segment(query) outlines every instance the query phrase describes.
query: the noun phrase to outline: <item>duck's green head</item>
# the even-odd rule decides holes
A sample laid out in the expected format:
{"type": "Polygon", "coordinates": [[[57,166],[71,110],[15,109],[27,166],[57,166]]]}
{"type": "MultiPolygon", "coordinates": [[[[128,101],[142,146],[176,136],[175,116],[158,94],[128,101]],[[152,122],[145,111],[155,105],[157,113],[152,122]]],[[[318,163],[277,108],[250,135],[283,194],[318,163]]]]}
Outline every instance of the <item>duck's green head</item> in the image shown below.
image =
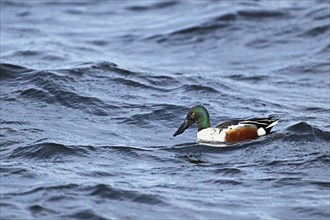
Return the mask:
{"type": "Polygon", "coordinates": [[[183,123],[173,135],[174,137],[181,134],[189,127],[193,124],[196,123],[198,127],[198,131],[199,131],[206,128],[211,127],[210,123],[210,119],[209,114],[205,107],[198,105],[193,107],[189,110],[189,111],[183,123]]]}

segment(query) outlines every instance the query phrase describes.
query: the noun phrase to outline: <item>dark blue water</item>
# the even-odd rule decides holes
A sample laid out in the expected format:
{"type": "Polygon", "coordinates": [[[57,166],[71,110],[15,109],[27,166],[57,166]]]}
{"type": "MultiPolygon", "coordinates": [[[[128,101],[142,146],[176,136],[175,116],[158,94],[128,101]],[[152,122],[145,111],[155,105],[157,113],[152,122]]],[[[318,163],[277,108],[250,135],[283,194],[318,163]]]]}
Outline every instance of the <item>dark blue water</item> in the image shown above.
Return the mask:
{"type": "Polygon", "coordinates": [[[329,219],[330,209],[330,2],[309,0],[251,1],[145,1],[1,0],[1,61],[0,122],[1,134],[0,219],[263,219],[268,220],[291,219],[329,219]],[[173,134],[182,122],[188,109],[197,104],[202,104],[209,110],[212,125],[236,118],[276,116],[281,119],[272,134],[254,141],[235,144],[223,148],[196,144],[196,126],[174,139],[173,134]]]}

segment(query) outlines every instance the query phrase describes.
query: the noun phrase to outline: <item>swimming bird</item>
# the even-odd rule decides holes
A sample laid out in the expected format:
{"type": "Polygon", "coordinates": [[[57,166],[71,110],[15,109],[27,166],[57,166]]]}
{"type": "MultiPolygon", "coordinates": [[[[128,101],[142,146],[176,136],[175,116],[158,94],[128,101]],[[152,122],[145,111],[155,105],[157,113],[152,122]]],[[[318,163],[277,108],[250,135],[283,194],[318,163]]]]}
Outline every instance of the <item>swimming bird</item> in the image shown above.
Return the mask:
{"type": "Polygon", "coordinates": [[[183,123],[173,135],[174,137],[183,133],[187,128],[196,123],[198,128],[197,137],[197,142],[233,142],[249,140],[255,139],[263,135],[269,134],[272,128],[278,123],[278,119],[272,118],[273,117],[265,118],[253,118],[246,120],[234,120],[223,123],[215,127],[216,128],[211,127],[209,114],[206,108],[200,105],[198,105],[191,108],[188,113],[183,123]]]}

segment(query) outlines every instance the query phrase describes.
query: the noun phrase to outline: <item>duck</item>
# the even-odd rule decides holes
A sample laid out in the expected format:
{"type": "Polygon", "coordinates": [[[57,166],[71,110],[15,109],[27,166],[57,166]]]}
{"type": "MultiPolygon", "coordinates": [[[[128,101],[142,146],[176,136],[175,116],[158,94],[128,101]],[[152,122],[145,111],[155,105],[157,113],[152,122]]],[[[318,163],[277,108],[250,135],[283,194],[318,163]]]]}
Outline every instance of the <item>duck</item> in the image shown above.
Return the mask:
{"type": "Polygon", "coordinates": [[[197,141],[201,143],[204,142],[212,143],[223,142],[235,142],[246,141],[256,139],[261,136],[269,134],[274,126],[278,123],[278,119],[272,117],[262,118],[253,118],[245,120],[241,119],[233,120],[225,122],[220,124],[215,127],[211,127],[209,114],[207,110],[204,106],[200,105],[196,105],[189,110],[184,121],[181,125],[173,135],[174,137],[181,134],[188,128],[193,124],[197,124],[197,141]]]}

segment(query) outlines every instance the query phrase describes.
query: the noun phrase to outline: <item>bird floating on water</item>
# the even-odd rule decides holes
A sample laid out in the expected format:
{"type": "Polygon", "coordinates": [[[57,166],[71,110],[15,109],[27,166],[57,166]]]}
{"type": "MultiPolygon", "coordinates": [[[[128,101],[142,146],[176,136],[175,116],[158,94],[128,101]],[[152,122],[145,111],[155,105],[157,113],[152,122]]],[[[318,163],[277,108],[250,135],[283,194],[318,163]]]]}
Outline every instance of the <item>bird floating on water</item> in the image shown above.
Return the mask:
{"type": "Polygon", "coordinates": [[[188,113],[183,123],[173,135],[174,137],[181,134],[188,128],[192,125],[196,123],[198,128],[197,137],[197,142],[235,142],[255,139],[263,135],[269,134],[272,128],[278,123],[278,119],[272,118],[273,117],[265,118],[253,118],[245,120],[234,120],[223,123],[215,127],[216,128],[211,127],[209,114],[205,107],[198,105],[191,108],[188,113]]]}

